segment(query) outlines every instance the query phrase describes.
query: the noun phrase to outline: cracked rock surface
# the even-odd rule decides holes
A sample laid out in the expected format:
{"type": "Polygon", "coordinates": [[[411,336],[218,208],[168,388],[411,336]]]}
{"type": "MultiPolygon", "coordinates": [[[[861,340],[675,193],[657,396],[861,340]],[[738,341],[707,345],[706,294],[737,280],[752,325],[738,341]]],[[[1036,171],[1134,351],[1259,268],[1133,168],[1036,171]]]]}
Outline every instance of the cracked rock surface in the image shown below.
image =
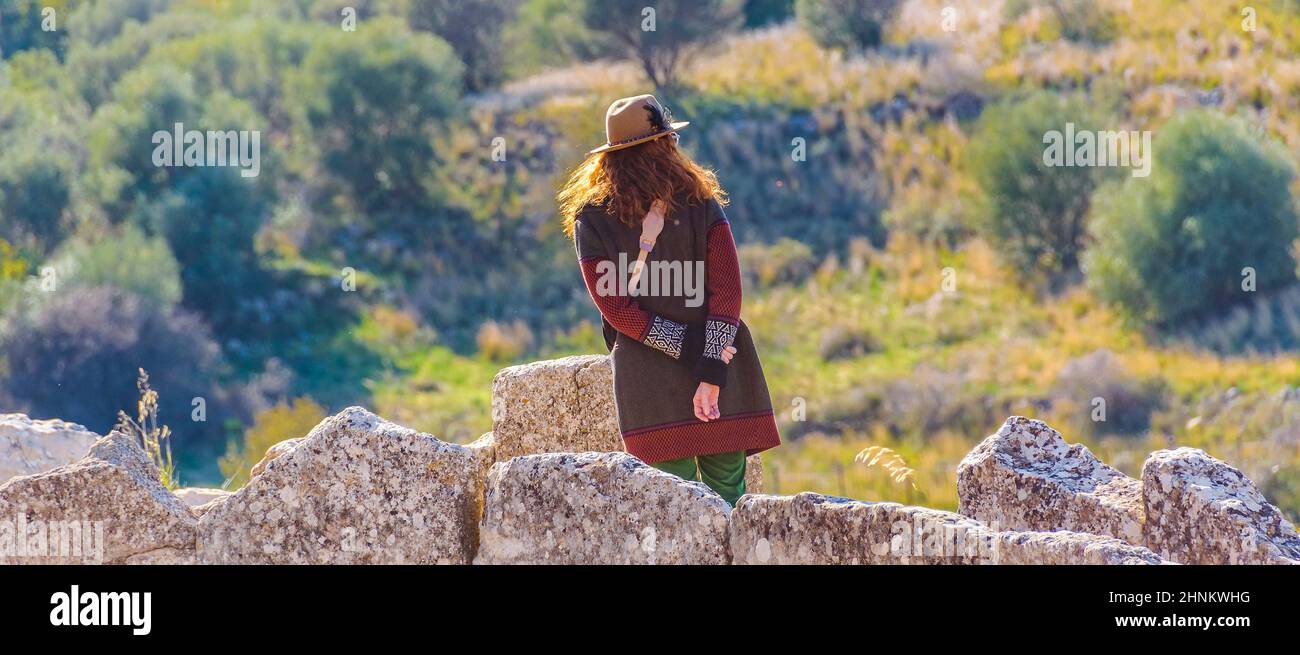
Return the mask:
{"type": "Polygon", "coordinates": [[[1153,550],[1178,562],[1192,564],[1300,564],[1300,536],[1277,507],[1267,502],[1251,480],[1237,469],[1199,449],[1185,448],[1157,451],[1148,456],[1142,468],[1143,493],[1147,520],[1145,530],[1147,545],[1153,550]]]}
{"type": "Polygon", "coordinates": [[[621,452],[531,454],[495,464],[489,474],[477,564],[728,564],[727,538],[729,505],[701,482],[689,482],[651,467],[632,456],[621,452]]]}
{"type": "MultiPolygon", "coordinates": [[[[0,551],[0,563],[119,563],[151,557],[160,561],[184,560],[193,556],[196,520],[189,508],[161,484],[158,469],[150,462],[141,448],[127,435],[115,432],[95,442],[81,460],[43,473],[12,478],[0,486],[0,521],[24,521],[28,529],[26,555],[11,549],[13,541],[0,551]],[[74,530],[80,533],[80,549],[74,549],[74,530]],[[94,562],[92,551],[98,551],[101,562],[94,562]],[[102,529],[102,543],[97,537],[102,529]]],[[[10,540],[23,538],[11,533],[10,540]]]]}
{"type": "Polygon", "coordinates": [[[440,441],[435,437],[390,423],[361,408],[353,406],[319,423],[299,445],[272,461],[244,487],[206,511],[199,524],[198,559],[201,563],[289,563],[293,564],[394,563],[468,563],[475,551],[485,469],[489,462],[481,450],[440,441]]]}
{"type": "Polygon", "coordinates": [[[997,532],[979,522],[959,514],[886,502],[866,502],[806,492],[793,496],[745,495],[732,513],[730,539],[734,564],[814,564],[818,565],[917,564],[1157,564],[1163,561],[1149,550],[1109,537],[1065,531],[1051,532],[997,532]]]}
{"type": "Polygon", "coordinates": [[[1004,531],[993,534],[991,564],[1050,565],[1125,565],[1168,564],[1160,556],[1148,549],[1111,537],[1067,531],[1045,532],[1024,532],[1004,531]]]}
{"type": "Polygon", "coordinates": [[[979,522],[955,513],[885,502],[867,502],[807,492],[792,496],[748,495],[741,498],[732,514],[730,538],[734,564],[975,564],[982,559],[980,538],[988,531],[979,522]]]}
{"type": "Polygon", "coordinates": [[[1099,461],[1084,445],[1066,443],[1060,433],[1040,421],[1014,415],[994,434],[985,439],[963,458],[958,468],[957,478],[960,513],[978,520],[997,530],[1064,530],[1110,536],[1137,545],[1143,545],[1142,483],[1099,461]]]}

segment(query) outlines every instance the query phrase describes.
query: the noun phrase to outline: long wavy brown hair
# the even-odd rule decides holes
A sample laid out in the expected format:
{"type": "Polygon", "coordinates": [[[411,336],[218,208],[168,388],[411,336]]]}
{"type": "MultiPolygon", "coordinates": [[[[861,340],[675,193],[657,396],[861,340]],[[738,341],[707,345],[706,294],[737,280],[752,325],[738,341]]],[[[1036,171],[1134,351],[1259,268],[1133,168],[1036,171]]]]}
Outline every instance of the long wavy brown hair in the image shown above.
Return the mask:
{"type": "Polygon", "coordinates": [[[700,166],[679,149],[674,137],[662,137],[628,148],[592,154],[575,169],[557,195],[565,235],[573,239],[574,223],[579,212],[588,205],[603,206],[606,212],[630,227],[638,227],[654,200],[665,200],[670,213],[674,208],[674,198],[680,194],[702,203],[713,198],[723,205],[727,204],[727,197],[714,172],[700,166]]]}

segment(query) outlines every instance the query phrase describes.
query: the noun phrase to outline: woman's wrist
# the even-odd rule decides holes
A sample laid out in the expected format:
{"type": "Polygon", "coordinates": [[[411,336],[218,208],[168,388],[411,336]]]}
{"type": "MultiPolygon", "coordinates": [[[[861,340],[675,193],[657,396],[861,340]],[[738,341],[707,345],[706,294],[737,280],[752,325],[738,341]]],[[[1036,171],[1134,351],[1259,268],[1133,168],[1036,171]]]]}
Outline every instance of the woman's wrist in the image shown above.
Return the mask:
{"type": "Polygon", "coordinates": [[[706,382],[717,386],[721,388],[726,386],[728,375],[728,365],[721,360],[701,356],[696,362],[693,372],[693,377],[696,382],[706,382]]]}
{"type": "Polygon", "coordinates": [[[695,325],[687,324],[683,340],[681,355],[679,361],[690,365],[702,358],[705,346],[704,331],[702,327],[695,325]]]}

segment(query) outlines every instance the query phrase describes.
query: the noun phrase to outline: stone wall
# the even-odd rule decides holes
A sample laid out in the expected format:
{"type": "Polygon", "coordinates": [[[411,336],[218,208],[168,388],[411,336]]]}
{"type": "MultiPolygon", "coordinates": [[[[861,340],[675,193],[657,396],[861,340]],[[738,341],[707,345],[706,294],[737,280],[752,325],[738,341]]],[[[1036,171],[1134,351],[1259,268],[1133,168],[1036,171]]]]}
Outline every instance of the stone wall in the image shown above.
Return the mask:
{"type": "Polygon", "coordinates": [[[1102,463],[1081,445],[1067,445],[1060,434],[1040,421],[1011,416],[998,432],[986,439],[964,458],[958,468],[959,512],[1004,530],[1068,530],[1116,537],[1136,546],[1143,546],[1172,561],[1191,564],[1300,563],[1300,537],[1278,508],[1268,503],[1255,486],[1243,473],[1199,449],[1185,448],[1153,452],[1144,463],[1140,482],[1102,463]]]}
{"type": "Polygon", "coordinates": [[[977,521],[950,512],[883,502],[871,503],[805,492],[792,496],[752,495],[741,498],[732,514],[730,525],[730,539],[734,563],[741,564],[976,564],[986,552],[979,540],[987,530],[977,521]]]}
{"type": "Polygon", "coordinates": [[[1111,537],[1068,531],[1044,532],[997,531],[980,522],[955,513],[885,502],[865,502],[805,492],[794,496],[746,496],[741,499],[731,517],[730,538],[734,564],[1159,564],[1163,560],[1152,552],[1111,537]]]}
{"type": "Polygon", "coordinates": [[[481,525],[481,543],[475,563],[494,564],[728,564],[727,538],[729,505],[701,482],[688,482],[647,465],[623,452],[528,454],[494,465],[489,476],[485,512],[481,525]]]}
{"type": "Polygon", "coordinates": [[[1197,449],[1162,450],[1149,456],[1139,481],[1122,475],[1039,421],[1014,416],[964,458],[957,473],[961,513],[803,493],[793,496],[745,495],[733,509],[705,485],[671,476],[619,451],[609,403],[592,401],[608,383],[607,359],[587,356],[506,369],[494,384],[494,404],[504,407],[492,431],[469,445],[449,444],[352,407],[323,421],[308,434],[273,446],[247,485],[235,493],[201,489],[166,490],[157,470],[134,441],[118,432],[94,442],[82,459],[0,483],[0,563],[380,563],[1023,564],[1293,563],[1300,561],[1300,540],[1293,527],[1241,472],[1197,449]],[[85,550],[70,555],[52,546],[69,538],[63,525],[86,526],[85,550]],[[16,523],[43,539],[15,548],[16,523]],[[591,415],[600,429],[585,428],[581,417],[591,415]],[[544,452],[569,447],[599,450],[544,452]],[[561,429],[577,431],[568,441],[561,429]]]}

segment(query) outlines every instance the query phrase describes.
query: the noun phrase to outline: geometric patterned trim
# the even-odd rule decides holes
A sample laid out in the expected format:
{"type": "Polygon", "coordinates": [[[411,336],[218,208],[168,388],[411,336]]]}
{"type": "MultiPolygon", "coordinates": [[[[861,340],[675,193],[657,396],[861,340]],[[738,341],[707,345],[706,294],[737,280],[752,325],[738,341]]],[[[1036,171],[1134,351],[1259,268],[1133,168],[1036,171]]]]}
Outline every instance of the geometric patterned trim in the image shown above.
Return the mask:
{"type": "Polygon", "coordinates": [[[655,316],[643,340],[644,344],[661,351],[674,359],[680,359],[687,328],[685,324],[679,323],[659,316],[655,316]]]}
{"type": "Polygon", "coordinates": [[[722,360],[723,349],[732,345],[737,333],[737,326],[721,320],[708,319],[705,326],[705,338],[703,356],[715,359],[722,360]]]}

